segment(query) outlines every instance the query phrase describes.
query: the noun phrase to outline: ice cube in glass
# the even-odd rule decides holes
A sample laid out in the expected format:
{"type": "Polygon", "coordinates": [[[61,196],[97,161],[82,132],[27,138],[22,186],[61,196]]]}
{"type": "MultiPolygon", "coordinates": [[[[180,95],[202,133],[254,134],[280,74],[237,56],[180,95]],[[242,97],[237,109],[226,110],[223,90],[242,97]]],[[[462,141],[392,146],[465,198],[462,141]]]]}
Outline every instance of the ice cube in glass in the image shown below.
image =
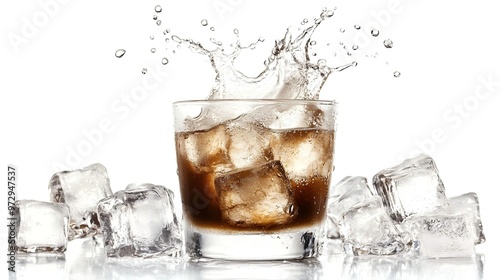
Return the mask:
{"type": "Polygon", "coordinates": [[[221,215],[224,220],[233,225],[244,227],[255,225],[260,226],[268,226],[284,224],[290,221],[295,215],[297,211],[292,194],[291,185],[285,174],[283,167],[279,161],[272,161],[257,167],[241,169],[219,175],[215,179],[215,186],[217,191],[221,215]]]}

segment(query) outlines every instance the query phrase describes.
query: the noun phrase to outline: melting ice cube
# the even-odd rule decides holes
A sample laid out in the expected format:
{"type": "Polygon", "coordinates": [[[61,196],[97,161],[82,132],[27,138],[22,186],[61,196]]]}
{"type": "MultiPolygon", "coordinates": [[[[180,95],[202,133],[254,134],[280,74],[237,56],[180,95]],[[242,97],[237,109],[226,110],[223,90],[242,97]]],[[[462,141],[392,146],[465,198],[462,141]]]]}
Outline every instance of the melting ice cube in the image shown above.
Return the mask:
{"type": "Polygon", "coordinates": [[[410,234],[414,242],[415,247],[420,256],[428,258],[455,257],[468,257],[475,256],[475,231],[471,224],[467,214],[455,215],[437,215],[430,214],[426,215],[417,215],[407,218],[404,223],[405,227],[410,234]]]}
{"type": "Polygon", "coordinates": [[[383,170],[374,176],[373,183],[376,191],[382,198],[384,203],[388,208],[392,218],[400,223],[407,217],[412,215],[425,213],[447,205],[448,201],[445,195],[445,188],[441,180],[434,161],[431,157],[425,155],[421,155],[414,158],[407,159],[400,164],[391,168],[383,170]]]}
{"type": "Polygon", "coordinates": [[[396,254],[404,250],[405,247],[399,232],[383,206],[381,198],[376,196],[355,205],[340,217],[339,226],[343,239],[343,243],[344,251],[350,255],[389,255],[396,254]]]}
{"type": "Polygon", "coordinates": [[[348,176],[343,179],[331,189],[328,206],[327,219],[328,224],[327,229],[327,237],[335,239],[340,237],[340,234],[338,230],[338,222],[342,214],[343,214],[356,204],[374,196],[366,178],[358,176],[356,177],[348,176]]]}
{"type": "Polygon", "coordinates": [[[105,244],[106,256],[113,257],[136,256],[146,257],[158,255],[178,256],[182,246],[180,227],[174,211],[173,200],[173,192],[162,186],[147,184],[141,185],[130,185],[124,190],[116,193],[100,201],[98,205],[98,212],[105,244]]]}
{"type": "Polygon", "coordinates": [[[16,234],[15,240],[18,252],[32,253],[45,252],[62,252],[66,251],[69,222],[69,210],[66,204],[45,202],[30,200],[20,200],[15,202],[16,234]]]}
{"type": "Polygon", "coordinates": [[[111,195],[112,193],[106,168],[100,164],[94,164],[81,169],[70,171],[64,171],[54,174],[49,182],[50,201],[64,203],[70,208],[70,228],[69,239],[71,240],[75,238],[84,237],[90,234],[95,234],[99,225],[97,220],[96,211],[97,202],[101,199],[111,195]]]}
{"type": "Polygon", "coordinates": [[[218,195],[219,205],[223,219],[231,224],[242,227],[255,225],[262,226],[270,226],[289,222],[295,215],[297,211],[292,195],[291,184],[287,178],[283,167],[279,161],[272,161],[258,167],[238,170],[219,175],[215,179],[215,185],[218,195]]]}

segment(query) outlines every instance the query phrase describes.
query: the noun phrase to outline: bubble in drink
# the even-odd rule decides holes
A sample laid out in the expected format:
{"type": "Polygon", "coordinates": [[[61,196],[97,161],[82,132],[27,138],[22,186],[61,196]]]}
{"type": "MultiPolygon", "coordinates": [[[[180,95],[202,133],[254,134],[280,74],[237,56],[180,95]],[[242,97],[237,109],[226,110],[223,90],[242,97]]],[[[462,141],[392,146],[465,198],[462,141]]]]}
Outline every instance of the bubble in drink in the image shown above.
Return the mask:
{"type": "Polygon", "coordinates": [[[388,39],[385,39],[383,43],[386,48],[391,48],[393,47],[393,43],[392,40],[388,39]]]}
{"type": "Polygon", "coordinates": [[[115,52],[115,56],[118,58],[119,58],[123,57],[126,52],[124,49],[119,49],[115,52]]]}
{"type": "Polygon", "coordinates": [[[375,37],[377,37],[379,34],[379,30],[375,29],[371,30],[371,35],[375,37]]]}
{"type": "Polygon", "coordinates": [[[205,19],[204,18],[201,22],[202,27],[203,26],[207,26],[208,25],[208,21],[205,19]]]}
{"type": "Polygon", "coordinates": [[[165,65],[169,63],[168,59],[165,57],[163,58],[162,59],[162,64],[165,65]]]}
{"type": "Polygon", "coordinates": [[[155,12],[159,13],[162,12],[162,7],[160,5],[156,5],[155,8],[155,12]]]}
{"type": "Polygon", "coordinates": [[[393,76],[397,78],[400,77],[401,73],[399,71],[395,71],[393,74],[393,76]]]}

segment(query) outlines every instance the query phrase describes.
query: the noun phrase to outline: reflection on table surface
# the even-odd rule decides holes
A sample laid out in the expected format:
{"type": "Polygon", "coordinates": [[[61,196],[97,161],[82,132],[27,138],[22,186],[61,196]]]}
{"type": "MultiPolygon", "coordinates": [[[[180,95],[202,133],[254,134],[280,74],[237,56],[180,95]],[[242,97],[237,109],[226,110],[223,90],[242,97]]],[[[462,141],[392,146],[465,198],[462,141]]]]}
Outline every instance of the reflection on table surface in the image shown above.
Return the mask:
{"type": "Polygon", "coordinates": [[[353,257],[340,254],[328,247],[324,255],[319,260],[291,261],[255,261],[251,262],[214,260],[188,261],[180,259],[159,258],[143,259],[107,259],[101,247],[95,247],[96,243],[91,239],[84,239],[71,242],[65,255],[32,255],[18,256],[16,263],[16,273],[9,273],[10,279],[41,279],[47,277],[54,279],[198,279],[288,279],[292,280],[299,279],[471,279],[483,279],[484,263],[485,258],[482,254],[472,258],[416,259],[397,257],[379,257],[373,256],[353,257]]]}

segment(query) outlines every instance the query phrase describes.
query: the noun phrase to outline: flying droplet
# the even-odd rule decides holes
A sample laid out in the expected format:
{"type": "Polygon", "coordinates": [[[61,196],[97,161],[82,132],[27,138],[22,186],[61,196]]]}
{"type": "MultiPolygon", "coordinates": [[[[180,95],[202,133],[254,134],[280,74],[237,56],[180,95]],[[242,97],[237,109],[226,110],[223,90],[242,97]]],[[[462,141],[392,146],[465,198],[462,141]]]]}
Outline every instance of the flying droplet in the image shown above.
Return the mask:
{"type": "Polygon", "coordinates": [[[355,61],[354,61],[350,64],[355,67],[359,64],[355,61]]]}
{"type": "Polygon", "coordinates": [[[156,52],[156,48],[151,48],[151,53],[155,53],[156,52]]]}
{"type": "Polygon", "coordinates": [[[169,43],[168,42],[171,40],[169,38],[165,38],[165,42],[169,43]]]}
{"type": "Polygon", "coordinates": [[[205,19],[204,18],[201,22],[202,27],[203,26],[207,26],[208,25],[208,21],[205,19]]]}
{"type": "Polygon", "coordinates": [[[141,72],[142,74],[146,74],[148,70],[147,68],[142,68],[141,72]]]}
{"type": "Polygon", "coordinates": [[[215,28],[214,27],[210,27],[210,31],[215,31],[215,28]]]}
{"type": "Polygon", "coordinates": [[[393,43],[392,40],[388,39],[385,39],[383,43],[386,48],[391,48],[393,47],[393,43]]]}
{"type": "Polygon", "coordinates": [[[344,27],[343,29],[342,27],[340,30],[341,33],[344,33],[345,31],[344,27]]]}
{"type": "Polygon", "coordinates": [[[158,13],[162,12],[162,7],[160,5],[156,5],[155,7],[155,11],[158,13]]]}
{"type": "Polygon", "coordinates": [[[169,63],[168,59],[165,57],[163,58],[162,59],[162,64],[165,65],[169,63]]]}
{"type": "Polygon", "coordinates": [[[154,35],[150,35],[150,39],[153,40],[154,40],[155,36],[154,38],[154,35]]]}
{"type": "Polygon", "coordinates": [[[316,41],[313,40],[312,42],[311,40],[309,44],[312,46],[316,45],[316,41]]]}
{"type": "Polygon", "coordinates": [[[358,45],[353,45],[352,48],[352,50],[357,50],[359,48],[358,45]]]}
{"type": "Polygon", "coordinates": [[[333,16],[334,12],[331,10],[324,9],[320,16],[322,19],[329,18],[333,16]]]}
{"type": "Polygon", "coordinates": [[[306,18],[304,18],[301,23],[301,25],[306,25],[304,24],[308,23],[308,19],[306,18]]]}
{"type": "Polygon", "coordinates": [[[239,30],[237,29],[235,29],[233,30],[234,34],[238,35],[239,34],[239,30]]]}
{"type": "Polygon", "coordinates": [[[379,30],[375,29],[371,30],[371,35],[375,37],[377,37],[379,34],[379,30]]]}
{"type": "Polygon", "coordinates": [[[161,20],[157,20],[156,23],[159,27],[161,24],[161,20]]]}
{"type": "Polygon", "coordinates": [[[354,27],[356,30],[360,30],[361,26],[359,25],[354,25],[354,27]]]}
{"type": "Polygon", "coordinates": [[[397,78],[400,77],[401,73],[399,71],[395,71],[393,74],[393,76],[397,78]]]}
{"type": "Polygon", "coordinates": [[[119,58],[123,57],[126,52],[124,49],[119,49],[115,52],[115,56],[118,58],[119,58]]]}
{"type": "Polygon", "coordinates": [[[157,15],[153,15],[153,20],[157,20],[158,19],[157,15]]]}
{"type": "Polygon", "coordinates": [[[166,35],[171,32],[169,31],[171,30],[167,29],[163,31],[163,34],[166,35]]]}

